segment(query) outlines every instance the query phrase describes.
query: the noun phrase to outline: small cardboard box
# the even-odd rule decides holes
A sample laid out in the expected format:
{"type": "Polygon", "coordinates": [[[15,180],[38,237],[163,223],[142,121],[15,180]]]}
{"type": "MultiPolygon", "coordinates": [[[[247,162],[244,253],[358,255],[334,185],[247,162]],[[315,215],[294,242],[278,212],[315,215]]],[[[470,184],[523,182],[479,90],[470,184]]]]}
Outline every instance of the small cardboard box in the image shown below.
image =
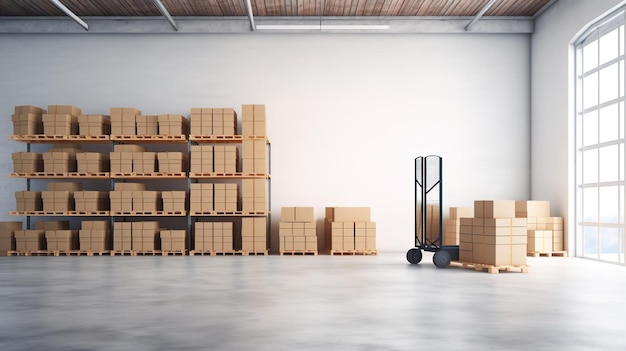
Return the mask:
{"type": "Polygon", "coordinates": [[[525,200],[521,201],[515,201],[515,211],[516,217],[550,217],[550,201],[525,200]]]}
{"type": "Polygon", "coordinates": [[[474,202],[474,213],[476,218],[515,218],[515,201],[511,200],[478,200],[474,202]]]}

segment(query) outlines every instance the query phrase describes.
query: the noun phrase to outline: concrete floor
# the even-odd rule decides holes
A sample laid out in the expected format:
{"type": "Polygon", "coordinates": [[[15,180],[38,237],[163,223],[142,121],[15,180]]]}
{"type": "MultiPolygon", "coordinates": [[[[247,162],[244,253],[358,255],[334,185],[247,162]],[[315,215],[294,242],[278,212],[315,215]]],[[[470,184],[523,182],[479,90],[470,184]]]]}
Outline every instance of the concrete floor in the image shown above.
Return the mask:
{"type": "Polygon", "coordinates": [[[624,350],[626,345],[626,267],[572,258],[529,258],[530,272],[490,274],[457,268],[437,269],[428,256],[418,265],[407,264],[402,253],[375,256],[125,257],[0,257],[0,350],[367,350],[624,350]]]}

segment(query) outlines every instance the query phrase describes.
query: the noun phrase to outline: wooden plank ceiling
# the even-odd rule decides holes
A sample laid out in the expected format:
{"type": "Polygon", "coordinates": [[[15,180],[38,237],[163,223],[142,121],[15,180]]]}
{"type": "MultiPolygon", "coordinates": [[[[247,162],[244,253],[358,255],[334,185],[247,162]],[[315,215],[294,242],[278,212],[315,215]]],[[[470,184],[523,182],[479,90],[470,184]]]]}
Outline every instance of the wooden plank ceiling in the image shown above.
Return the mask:
{"type": "MultiPolygon", "coordinates": [[[[254,16],[464,16],[475,16],[490,0],[250,0],[254,16]]],[[[80,17],[97,16],[115,17],[120,16],[162,16],[151,0],[60,0],[63,4],[80,17]]],[[[172,16],[247,16],[244,0],[162,0],[163,4],[172,16]]],[[[48,0],[0,0],[0,16],[66,16],[48,0]]],[[[551,0],[498,0],[485,14],[485,16],[533,16],[551,0]]]]}

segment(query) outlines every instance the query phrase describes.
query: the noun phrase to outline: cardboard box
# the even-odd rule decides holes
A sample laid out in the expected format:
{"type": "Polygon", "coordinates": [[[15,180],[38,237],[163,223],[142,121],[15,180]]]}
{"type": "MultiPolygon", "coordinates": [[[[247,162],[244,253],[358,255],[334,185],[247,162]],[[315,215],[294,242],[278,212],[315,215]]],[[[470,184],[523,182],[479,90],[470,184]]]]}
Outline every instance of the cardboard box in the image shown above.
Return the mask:
{"type": "Polygon", "coordinates": [[[34,173],[43,171],[43,159],[41,154],[32,152],[17,152],[12,154],[13,166],[13,173],[34,173]]]}
{"type": "Polygon", "coordinates": [[[474,213],[473,208],[469,207],[450,207],[449,210],[449,219],[453,220],[455,219],[457,220],[461,218],[470,218],[474,217],[474,213]]]}
{"type": "Polygon", "coordinates": [[[0,222],[0,256],[6,256],[8,251],[12,251],[16,250],[15,237],[14,232],[18,230],[22,230],[22,222],[0,222]]]}
{"type": "Polygon", "coordinates": [[[15,230],[14,233],[17,251],[29,251],[46,250],[47,248],[45,235],[45,231],[36,229],[37,230],[15,230]]]}
{"type": "Polygon", "coordinates": [[[537,252],[542,253],[548,253],[553,251],[553,232],[550,230],[528,230],[527,246],[528,252],[533,253],[537,252]]]}
{"type": "Polygon", "coordinates": [[[16,207],[16,211],[21,212],[38,211],[42,211],[43,207],[42,192],[38,191],[15,191],[16,207]]]}
{"type": "Polygon", "coordinates": [[[474,202],[474,213],[476,218],[515,218],[515,201],[511,200],[478,200],[474,202]]]}
{"type": "Polygon", "coordinates": [[[333,222],[370,222],[371,220],[370,215],[371,211],[369,207],[326,207],[326,218],[330,218],[333,222]]]}
{"type": "Polygon", "coordinates": [[[527,256],[525,244],[499,245],[484,244],[483,259],[481,263],[500,266],[503,265],[524,265],[527,263],[526,256],[527,256]]]}

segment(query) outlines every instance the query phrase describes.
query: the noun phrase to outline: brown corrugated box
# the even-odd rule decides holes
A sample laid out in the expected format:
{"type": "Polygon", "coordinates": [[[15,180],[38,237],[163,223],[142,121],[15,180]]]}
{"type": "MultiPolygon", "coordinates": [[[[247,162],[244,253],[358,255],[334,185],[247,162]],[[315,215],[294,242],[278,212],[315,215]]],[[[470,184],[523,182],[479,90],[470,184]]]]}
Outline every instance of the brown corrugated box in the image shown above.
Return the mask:
{"type": "Polygon", "coordinates": [[[27,152],[16,152],[12,154],[13,166],[13,173],[28,173],[43,172],[43,159],[41,153],[27,152]]]}
{"type": "Polygon", "coordinates": [[[43,207],[42,192],[38,191],[15,191],[16,207],[16,211],[20,212],[35,211],[42,211],[43,207]]]}
{"type": "Polygon", "coordinates": [[[515,218],[515,200],[476,200],[474,203],[474,213],[476,218],[515,218]]]}
{"type": "Polygon", "coordinates": [[[0,222],[0,256],[6,256],[8,251],[12,251],[16,250],[15,237],[14,232],[18,230],[22,230],[22,222],[0,222]]]}
{"type": "Polygon", "coordinates": [[[36,229],[37,230],[15,230],[14,232],[16,247],[16,251],[30,251],[45,250],[47,249],[45,235],[45,231],[36,229]]]}

